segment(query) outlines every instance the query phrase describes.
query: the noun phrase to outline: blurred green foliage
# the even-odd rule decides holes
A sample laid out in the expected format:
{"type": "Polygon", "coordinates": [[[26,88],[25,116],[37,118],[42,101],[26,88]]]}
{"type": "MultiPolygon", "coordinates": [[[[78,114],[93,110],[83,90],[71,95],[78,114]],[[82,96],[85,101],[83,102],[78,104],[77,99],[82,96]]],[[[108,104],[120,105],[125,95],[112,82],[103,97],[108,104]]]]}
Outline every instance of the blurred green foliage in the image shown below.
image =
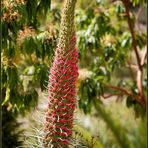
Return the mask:
{"type": "Polygon", "coordinates": [[[42,1],[38,0],[33,1],[27,0],[29,1],[16,2],[18,1],[3,1],[2,8],[3,17],[2,20],[2,49],[3,47],[2,54],[2,87],[3,93],[2,104],[5,105],[10,102],[12,106],[12,112],[17,114],[18,113],[24,113],[32,108],[36,106],[38,98],[37,89],[38,87],[45,91],[45,86],[47,86],[47,82],[46,84],[44,80],[48,81],[48,75],[47,71],[54,53],[54,49],[56,45],[56,40],[57,30],[50,27],[43,26],[42,23],[45,20],[47,12],[49,11],[51,1],[47,0],[42,1]],[[44,18],[40,18],[43,14],[44,18]],[[14,14],[16,17],[13,18],[14,14]]]}
{"type": "MultiPolygon", "coordinates": [[[[132,40],[131,33],[129,29],[124,7],[123,3],[121,1],[117,1],[113,3],[109,2],[97,1],[97,5],[94,1],[90,2],[89,8],[85,10],[81,9],[76,10],[77,46],[79,50],[80,54],[80,68],[86,68],[93,73],[92,75],[84,80],[81,81],[79,89],[79,107],[84,109],[86,113],[86,107],[89,112],[92,105],[91,100],[96,99],[101,97],[105,94],[119,94],[122,92],[117,89],[113,89],[113,87],[108,87],[111,85],[129,90],[133,93],[133,98],[132,96],[124,95],[118,96],[122,98],[126,96],[127,102],[127,107],[133,107],[137,113],[137,115],[142,115],[145,111],[141,105],[135,101],[134,96],[138,95],[136,81],[136,70],[132,69],[127,66],[129,63],[135,65],[135,59],[132,60],[133,53],[132,50],[132,40]],[[126,76],[127,74],[127,78],[123,78],[126,76]],[[128,72],[126,75],[126,70],[128,72]],[[121,74],[117,77],[115,76],[121,74]],[[143,112],[142,114],[138,112],[143,112]]],[[[135,38],[139,52],[141,50],[143,51],[146,45],[146,36],[145,32],[139,33],[139,30],[135,29],[135,38]]],[[[140,1],[135,1],[132,3],[134,8],[135,3],[136,3],[142,6],[143,3],[140,1]]],[[[133,18],[137,15],[136,10],[130,14],[133,18]]],[[[86,3],[81,1],[81,5],[86,3]]],[[[143,90],[145,90],[145,86],[143,84],[143,90]]],[[[137,23],[134,18],[134,23],[137,23]]]]}

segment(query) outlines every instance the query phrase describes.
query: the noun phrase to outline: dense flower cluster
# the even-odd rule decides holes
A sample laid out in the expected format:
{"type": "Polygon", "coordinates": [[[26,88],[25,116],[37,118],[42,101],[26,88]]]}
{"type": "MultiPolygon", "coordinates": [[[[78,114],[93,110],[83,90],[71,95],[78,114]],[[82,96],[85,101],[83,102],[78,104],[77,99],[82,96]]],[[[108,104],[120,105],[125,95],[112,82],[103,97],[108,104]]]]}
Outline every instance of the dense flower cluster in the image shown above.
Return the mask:
{"type": "Polygon", "coordinates": [[[22,17],[19,13],[18,10],[15,9],[15,7],[17,7],[19,5],[24,5],[26,1],[24,0],[14,0],[10,1],[6,0],[3,0],[2,3],[2,7],[4,8],[4,12],[2,18],[2,20],[8,23],[10,23],[10,22],[18,20],[21,16],[22,17]]]}
{"type": "Polygon", "coordinates": [[[78,52],[76,48],[76,38],[74,30],[74,11],[76,0],[66,0],[61,21],[61,28],[59,37],[58,46],[56,50],[54,59],[50,70],[49,81],[48,91],[49,93],[49,98],[48,111],[46,112],[45,135],[45,147],[62,148],[67,148],[70,143],[70,138],[72,134],[73,123],[74,117],[74,111],[76,107],[76,84],[78,77],[78,69],[77,65],[78,61],[78,52]]]}
{"type": "Polygon", "coordinates": [[[27,38],[35,36],[36,34],[35,30],[31,27],[29,26],[30,27],[26,26],[24,28],[18,32],[17,39],[17,44],[20,45],[26,40],[24,39],[28,39],[27,38]]]}
{"type": "Polygon", "coordinates": [[[65,51],[60,50],[62,49],[57,48],[52,68],[50,69],[49,84],[49,90],[48,90],[50,94],[49,97],[49,108],[46,117],[47,124],[46,125],[46,132],[48,133],[45,138],[49,138],[49,142],[53,144],[53,145],[57,144],[57,146],[60,145],[60,146],[64,144],[67,145],[69,140],[68,137],[70,137],[72,133],[71,129],[73,125],[73,115],[76,105],[76,98],[75,100],[76,91],[75,86],[76,88],[76,83],[78,75],[78,69],[77,65],[78,59],[78,54],[77,50],[75,46],[76,38],[74,35],[69,42],[70,46],[69,50],[65,51]]]}

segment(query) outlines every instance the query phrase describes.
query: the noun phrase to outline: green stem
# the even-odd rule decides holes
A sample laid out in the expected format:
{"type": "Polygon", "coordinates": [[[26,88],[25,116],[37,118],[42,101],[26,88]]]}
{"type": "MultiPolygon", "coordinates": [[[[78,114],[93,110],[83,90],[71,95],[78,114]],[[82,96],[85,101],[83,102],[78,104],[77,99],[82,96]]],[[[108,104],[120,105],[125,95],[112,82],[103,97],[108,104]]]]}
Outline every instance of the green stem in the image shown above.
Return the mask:
{"type": "Polygon", "coordinates": [[[68,50],[68,46],[69,40],[74,34],[74,15],[75,5],[77,0],[66,0],[65,2],[63,11],[62,16],[60,30],[59,38],[58,47],[59,48],[63,50],[65,50],[66,47],[68,50]]]}

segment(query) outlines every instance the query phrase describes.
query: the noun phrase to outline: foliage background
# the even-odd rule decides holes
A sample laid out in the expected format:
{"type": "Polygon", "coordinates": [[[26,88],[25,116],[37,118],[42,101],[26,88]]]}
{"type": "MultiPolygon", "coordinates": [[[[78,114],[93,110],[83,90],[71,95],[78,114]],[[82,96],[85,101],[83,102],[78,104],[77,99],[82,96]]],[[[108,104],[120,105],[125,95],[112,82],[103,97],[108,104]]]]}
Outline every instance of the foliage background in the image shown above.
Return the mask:
{"type": "MultiPolygon", "coordinates": [[[[90,136],[85,137],[87,130],[88,134],[94,136],[102,147],[116,148],[117,147],[142,148],[146,147],[146,113],[144,107],[135,101],[135,97],[139,95],[136,82],[137,70],[134,68],[137,64],[132,42],[133,40],[128,25],[125,7],[122,1],[80,0],[77,3],[75,18],[77,41],[77,45],[79,52],[79,80],[77,85],[78,91],[78,108],[76,112],[76,124],[81,125],[85,131],[80,130],[76,136],[82,142],[79,147],[84,144],[90,147],[93,145],[90,136]],[[125,94],[111,86],[121,87],[133,93],[132,96],[125,94]]],[[[61,12],[63,4],[63,0],[57,0],[53,1],[47,0],[16,0],[8,1],[2,0],[2,50],[1,54],[2,62],[2,95],[3,129],[3,147],[24,145],[25,147],[27,143],[20,143],[26,134],[31,132],[32,127],[41,128],[40,118],[36,121],[31,118],[45,111],[47,101],[46,92],[46,88],[48,84],[48,72],[52,61],[58,38],[58,34],[60,27],[61,12]],[[10,117],[10,122],[6,125],[7,117],[10,117]],[[21,134],[16,131],[24,129],[21,134]],[[19,128],[15,128],[22,122],[19,128]],[[11,136],[7,137],[8,132],[11,136]]],[[[142,58],[147,48],[146,31],[146,12],[147,8],[144,1],[131,0],[129,6],[131,18],[131,22],[135,24],[134,29],[135,38],[140,56],[142,58]]],[[[146,67],[146,61],[143,65],[143,75],[142,86],[145,97],[146,95],[147,86],[146,67]]],[[[35,141],[31,139],[31,144],[35,141]]],[[[44,114],[38,117],[43,117],[44,114]]]]}

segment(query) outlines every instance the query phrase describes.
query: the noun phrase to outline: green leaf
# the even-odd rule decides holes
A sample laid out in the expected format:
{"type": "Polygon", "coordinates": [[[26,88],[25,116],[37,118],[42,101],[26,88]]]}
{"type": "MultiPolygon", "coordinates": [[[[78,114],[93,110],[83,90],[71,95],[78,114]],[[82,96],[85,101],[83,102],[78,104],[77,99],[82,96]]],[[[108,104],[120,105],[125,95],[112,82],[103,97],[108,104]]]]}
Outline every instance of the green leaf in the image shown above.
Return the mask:
{"type": "Polygon", "coordinates": [[[135,38],[136,42],[140,49],[141,49],[146,45],[147,41],[146,42],[146,37],[143,33],[143,35],[135,34],[135,38]]]}
{"type": "Polygon", "coordinates": [[[144,0],[129,0],[132,2],[133,6],[135,6],[146,3],[146,1],[144,0]]]}
{"type": "Polygon", "coordinates": [[[131,34],[128,32],[124,32],[120,40],[121,44],[121,47],[126,48],[133,46],[132,45],[132,41],[131,34]]]}
{"type": "Polygon", "coordinates": [[[16,89],[18,84],[18,72],[16,67],[6,67],[7,79],[7,84],[10,88],[10,89],[14,88],[12,89],[16,89]]]}
{"type": "Polygon", "coordinates": [[[133,98],[130,96],[128,96],[126,100],[126,104],[128,108],[129,107],[133,106],[133,98]]]}
{"type": "MultiPolygon", "coordinates": [[[[84,146],[95,148],[103,148],[102,144],[99,142],[99,139],[97,139],[94,137],[86,130],[82,127],[78,125],[75,125],[73,129],[74,129],[75,133],[77,133],[77,136],[79,133],[80,137],[79,135],[76,140],[80,139],[82,142],[83,144],[84,142],[84,146]]],[[[76,145],[81,147],[81,144],[79,145],[80,144],[76,145]]]]}
{"type": "Polygon", "coordinates": [[[97,4],[101,4],[102,2],[102,0],[96,0],[97,4]]]}
{"type": "Polygon", "coordinates": [[[33,75],[35,71],[35,67],[34,66],[30,66],[26,68],[23,73],[29,75],[33,75]]]}
{"type": "Polygon", "coordinates": [[[117,13],[124,13],[125,11],[125,9],[123,3],[119,1],[117,1],[115,9],[116,14],[117,13]]]}
{"type": "Polygon", "coordinates": [[[7,102],[8,104],[8,102],[10,99],[10,88],[8,86],[6,89],[6,95],[4,101],[2,102],[2,106],[4,106],[7,102]]]}

